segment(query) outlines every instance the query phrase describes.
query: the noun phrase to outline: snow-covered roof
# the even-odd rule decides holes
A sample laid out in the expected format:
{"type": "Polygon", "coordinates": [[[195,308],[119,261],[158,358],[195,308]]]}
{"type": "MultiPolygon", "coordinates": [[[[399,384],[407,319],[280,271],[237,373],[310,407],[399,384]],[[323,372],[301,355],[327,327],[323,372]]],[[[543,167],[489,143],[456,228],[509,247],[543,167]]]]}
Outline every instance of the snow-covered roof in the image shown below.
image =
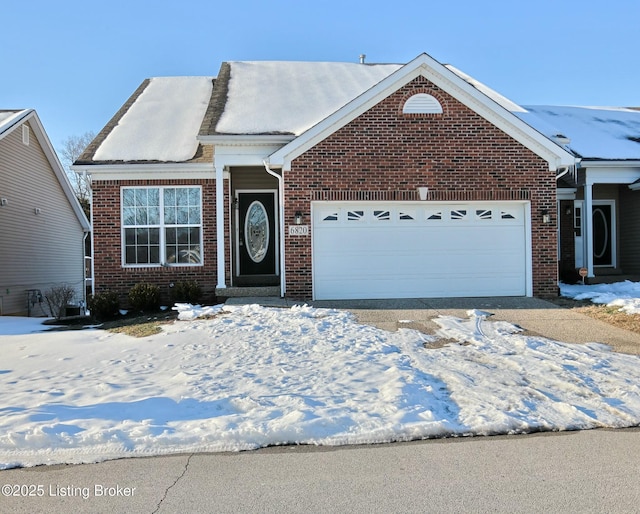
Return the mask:
{"type": "Polygon", "coordinates": [[[147,86],[118,121],[116,126],[106,136],[93,155],[93,161],[146,161],[179,162],[191,159],[195,154],[198,147],[197,136],[212,93],[212,77],[159,77],[150,79],[147,86]]]}
{"type": "Polygon", "coordinates": [[[444,66],[488,97],[512,113],[516,113],[526,111],[522,107],[502,95],[489,87],[451,65],[447,64],[444,66]]]}
{"type": "Polygon", "coordinates": [[[640,111],[626,108],[606,107],[542,106],[524,106],[527,112],[516,112],[515,114],[548,137],[557,141],[566,138],[570,141],[563,146],[584,159],[613,160],[640,160],[640,111]]]}
{"type": "MultiPolygon", "coordinates": [[[[367,64],[336,62],[237,61],[223,63],[213,88],[213,77],[164,77],[148,79],[140,87],[79,159],[77,163],[191,162],[197,154],[202,161],[198,137],[206,136],[245,135],[250,136],[276,134],[299,136],[315,127],[351,102],[356,101],[402,67],[402,64],[367,64]]],[[[446,68],[502,107],[566,150],[580,157],[605,160],[640,160],[640,110],[618,108],[533,106],[520,106],[452,66],[446,64],[446,68]]],[[[2,123],[16,114],[0,112],[0,134],[2,123]]]]}
{"type": "Polygon", "coordinates": [[[579,157],[606,160],[633,160],[640,159],[640,110],[628,108],[610,107],[548,106],[520,106],[479,81],[450,65],[445,66],[487,96],[553,141],[579,157]]]}
{"type": "Polygon", "coordinates": [[[0,134],[4,133],[7,130],[11,127],[19,120],[28,114],[30,112],[29,108],[24,110],[0,110],[0,134]]]}
{"type": "Polygon", "coordinates": [[[248,61],[244,62],[230,62],[230,76],[226,104],[214,132],[221,134],[288,134],[299,135],[318,123],[401,67],[401,64],[368,64],[329,62],[248,61]]]}

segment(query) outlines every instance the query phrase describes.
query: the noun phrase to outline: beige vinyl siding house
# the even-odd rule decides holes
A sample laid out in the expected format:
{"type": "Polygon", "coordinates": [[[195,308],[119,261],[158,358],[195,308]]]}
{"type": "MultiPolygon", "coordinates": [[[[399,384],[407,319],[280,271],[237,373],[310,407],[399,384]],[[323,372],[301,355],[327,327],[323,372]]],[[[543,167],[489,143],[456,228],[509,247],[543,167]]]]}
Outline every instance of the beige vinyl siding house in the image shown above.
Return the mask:
{"type": "Polygon", "coordinates": [[[29,302],[38,299],[37,291],[43,294],[52,287],[67,284],[76,290],[75,303],[85,302],[84,271],[84,240],[90,226],[77,201],[67,178],[34,110],[18,111],[0,111],[0,240],[0,313],[4,315],[31,313],[38,316],[48,313],[45,302],[29,302]]]}

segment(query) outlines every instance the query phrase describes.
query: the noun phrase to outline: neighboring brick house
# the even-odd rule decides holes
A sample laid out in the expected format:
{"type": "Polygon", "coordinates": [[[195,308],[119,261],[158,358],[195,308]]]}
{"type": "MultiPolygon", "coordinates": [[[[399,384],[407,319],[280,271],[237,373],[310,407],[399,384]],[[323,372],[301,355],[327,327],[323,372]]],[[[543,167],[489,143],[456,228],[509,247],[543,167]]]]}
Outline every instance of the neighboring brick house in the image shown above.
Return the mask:
{"type": "Polygon", "coordinates": [[[507,100],[476,83],[462,73],[423,54],[406,65],[377,65],[344,63],[224,62],[217,77],[183,77],[146,80],[74,164],[74,169],[91,173],[93,190],[94,282],[97,291],[112,289],[123,294],[137,282],[156,282],[166,295],[177,280],[196,279],[209,296],[272,294],[302,299],[476,296],[557,296],[556,176],[574,166],[574,155],[514,115],[507,100]]]}

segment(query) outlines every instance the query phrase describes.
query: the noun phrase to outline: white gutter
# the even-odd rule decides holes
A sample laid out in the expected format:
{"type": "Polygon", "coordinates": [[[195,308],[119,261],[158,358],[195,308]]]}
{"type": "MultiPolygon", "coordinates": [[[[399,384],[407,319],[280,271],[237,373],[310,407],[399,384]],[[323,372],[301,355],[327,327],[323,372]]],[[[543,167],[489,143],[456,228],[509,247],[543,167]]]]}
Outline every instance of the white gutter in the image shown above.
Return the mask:
{"type": "Polygon", "coordinates": [[[286,290],[285,271],[285,243],[284,245],[285,237],[284,206],[284,200],[283,177],[272,170],[266,160],[263,160],[263,164],[267,172],[278,180],[278,197],[279,225],[281,237],[280,238],[280,246],[279,250],[280,254],[281,297],[285,297],[286,290]]]}
{"type": "Polygon", "coordinates": [[[558,169],[559,173],[556,174],[556,181],[563,177],[564,176],[570,171],[570,167],[568,166],[559,166],[558,169]]]}

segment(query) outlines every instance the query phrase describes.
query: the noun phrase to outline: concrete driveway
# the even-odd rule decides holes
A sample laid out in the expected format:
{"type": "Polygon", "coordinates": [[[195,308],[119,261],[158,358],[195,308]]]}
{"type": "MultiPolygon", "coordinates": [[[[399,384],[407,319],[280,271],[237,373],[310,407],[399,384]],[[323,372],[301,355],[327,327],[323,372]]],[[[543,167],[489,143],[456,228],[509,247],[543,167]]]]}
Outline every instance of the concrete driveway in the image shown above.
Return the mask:
{"type": "MultiPolygon", "coordinates": [[[[510,322],[520,327],[529,334],[541,336],[560,341],[575,343],[597,342],[607,344],[613,347],[615,351],[632,354],[640,354],[640,334],[618,328],[542,299],[526,297],[496,297],[492,298],[442,298],[363,300],[334,300],[308,302],[315,307],[344,309],[354,313],[360,323],[372,325],[385,330],[395,331],[401,326],[405,328],[413,328],[432,335],[439,328],[432,320],[441,315],[448,315],[465,318],[469,309],[479,309],[493,314],[490,319],[510,322]]],[[[230,298],[226,304],[237,304],[257,303],[267,306],[289,307],[301,303],[287,299],[261,297],[263,298],[230,298]]]]}

